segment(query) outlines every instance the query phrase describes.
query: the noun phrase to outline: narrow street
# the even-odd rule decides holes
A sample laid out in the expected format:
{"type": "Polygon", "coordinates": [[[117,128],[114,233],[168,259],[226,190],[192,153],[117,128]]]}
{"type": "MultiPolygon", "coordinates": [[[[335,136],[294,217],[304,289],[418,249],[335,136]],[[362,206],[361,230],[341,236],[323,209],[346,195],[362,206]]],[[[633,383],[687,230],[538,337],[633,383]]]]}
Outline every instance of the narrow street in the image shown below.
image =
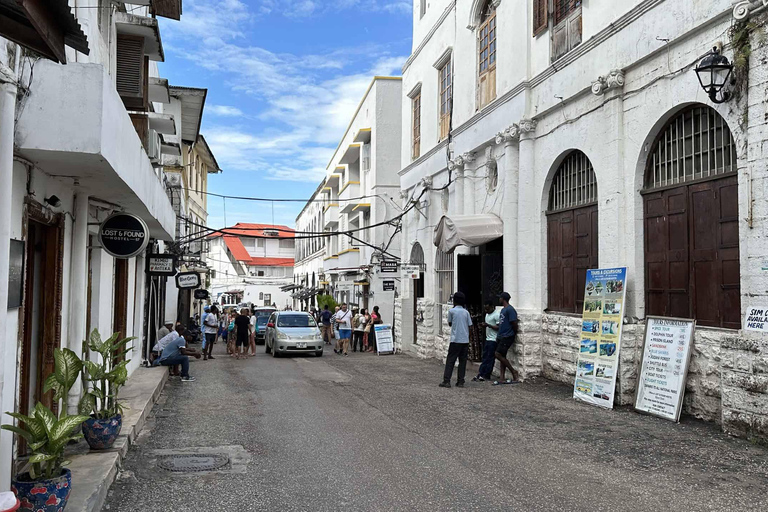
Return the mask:
{"type": "Polygon", "coordinates": [[[331,352],[322,358],[271,358],[259,345],[257,357],[239,362],[224,355],[220,343],[215,361],[194,361],[190,373],[198,378],[193,384],[170,380],[145,429],[125,460],[123,472],[110,491],[105,511],[196,511],[470,510],[765,510],[765,490],[768,486],[768,450],[722,434],[716,425],[685,418],[680,425],[641,415],[625,408],[610,412],[572,401],[570,388],[545,381],[500,387],[469,382],[466,389],[438,389],[442,367],[438,361],[424,361],[405,356],[378,356],[354,354],[342,359],[331,352]],[[173,453],[211,453],[229,455],[230,463],[219,470],[206,473],[172,473],[157,466],[158,456],[173,453]]]}

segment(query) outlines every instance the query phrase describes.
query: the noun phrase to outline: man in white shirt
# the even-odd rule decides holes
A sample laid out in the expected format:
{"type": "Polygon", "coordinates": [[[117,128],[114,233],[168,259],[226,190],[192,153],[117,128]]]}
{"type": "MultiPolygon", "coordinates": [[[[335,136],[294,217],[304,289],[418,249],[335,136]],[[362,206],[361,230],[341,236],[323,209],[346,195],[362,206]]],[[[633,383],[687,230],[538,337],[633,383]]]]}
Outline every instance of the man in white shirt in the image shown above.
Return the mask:
{"type": "Polygon", "coordinates": [[[494,305],[492,301],[486,301],[485,306],[485,321],[479,326],[485,327],[486,333],[485,339],[486,339],[483,349],[482,362],[477,375],[471,380],[483,382],[491,379],[495,361],[496,342],[500,319],[500,312],[494,305]]]}
{"type": "Polygon", "coordinates": [[[349,311],[346,304],[341,304],[341,310],[337,312],[335,317],[339,332],[339,350],[335,351],[337,354],[347,356],[350,340],[352,333],[352,312],[349,311]]]}
{"type": "Polygon", "coordinates": [[[162,327],[158,330],[156,339],[159,340],[163,338],[169,334],[173,328],[174,322],[169,320],[166,320],[163,327],[162,327]]]}
{"type": "Polygon", "coordinates": [[[250,354],[251,356],[255,355],[256,351],[255,339],[255,335],[257,328],[257,317],[254,310],[252,310],[253,314],[250,318],[249,337],[250,354]]]}
{"type": "Polygon", "coordinates": [[[218,309],[215,305],[210,308],[210,311],[204,318],[203,324],[205,340],[205,345],[203,348],[203,356],[204,360],[213,359],[212,353],[213,345],[215,344],[218,330],[219,319],[218,318],[218,309]]]}

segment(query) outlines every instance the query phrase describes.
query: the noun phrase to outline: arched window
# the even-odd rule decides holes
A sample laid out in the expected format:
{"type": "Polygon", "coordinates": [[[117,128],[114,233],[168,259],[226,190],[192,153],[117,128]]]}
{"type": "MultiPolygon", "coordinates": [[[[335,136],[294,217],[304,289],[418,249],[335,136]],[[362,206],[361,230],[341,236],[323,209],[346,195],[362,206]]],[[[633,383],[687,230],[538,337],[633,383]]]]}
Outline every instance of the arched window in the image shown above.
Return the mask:
{"type": "Polygon", "coordinates": [[[478,36],[478,89],[477,94],[478,108],[482,108],[496,98],[496,52],[497,48],[496,39],[496,9],[491,1],[486,0],[481,8],[480,17],[480,24],[477,32],[478,36]]]}
{"type": "Polygon", "coordinates": [[[437,248],[435,263],[435,268],[437,283],[437,302],[441,304],[446,304],[450,302],[453,288],[454,262],[454,257],[453,252],[446,253],[437,248]]]}
{"type": "Polygon", "coordinates": [[[582,313],[586,273],[587,269],[598,267],[598,228],[597,183],[593,167],[587,156],[579,150],[571,152],[559,167],[550,186],[547,218],[548,292],[548,310],[576,313],[582,313]]]}
{"type": "Polygon", "coordinates": [[[424,298],[424,274],[426,267],[424,257],[423,249],[417,241],[413,246],[411,251],[409,264],[414,265],[419,265],[421,269],[420,274],[420,278],[413,283],[416,294],[415,295],[416,298],[424,298]]]}
{"type": "Polygon", "coordinates": [[[263,292],[260,292],[259,295],[259,299],[260,301],[264,299],[264,295],[263,292]]]}
{"type": "Polygon", "coordinates": [[[683,110],[668,123],[658,136],[649,155],[645,174],[644,205],[644,229],[646,314],[696,319],[699,325],[737,329],[741,327],[737,160],[735,143],[726,123],[714,109],[706,106],[695,106],[683,110]]]}

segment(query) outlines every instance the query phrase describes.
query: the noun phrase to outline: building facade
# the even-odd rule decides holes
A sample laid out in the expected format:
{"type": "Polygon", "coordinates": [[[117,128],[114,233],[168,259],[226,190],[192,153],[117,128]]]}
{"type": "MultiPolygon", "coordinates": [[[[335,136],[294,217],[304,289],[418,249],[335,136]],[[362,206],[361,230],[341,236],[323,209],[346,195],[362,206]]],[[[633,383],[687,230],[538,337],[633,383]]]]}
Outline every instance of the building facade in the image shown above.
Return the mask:
{"type": "Polygon", "coordinates": [[[323,263],[326,255],[325,238],[317,235],[323,233],[323,212],[325,205],[321,198],[325,184],[324,180],[319,185],[296,219],[296,231],[300,235],[296,240],[296,248],[294,278],[293,283],[287,291],[291,292],[293,299],[293,309],[298,310],[307,310],[318,306],[316,298],[319,293],[326,293],[327,280],[326,282],[323,263]]]}
{"type": "Polygon", "coordinates": [[[503,0],[460,2],[415,0],[413,52],[403,68],[401,188],[403,192],[403,261],[422,266],[422,279],[408,281],[398,304],[397,325],[403,349],[427,357],[443,357],[450,337],[444,316],[453,291],[465,291],[474,309],[506,289],[521,317],[521,332],[514,361],[524,377],[539,376],[572,384],[576,371],[585,271],[590,268],[629,267],[626,314],[618,372],[617,404],[632,404],[641,360],[644,320],[647,315],[696,318],[697,328],[684,405],[685,413],[721,423],[728,433],[765,438],[768,434],[768,393],[756,383],[765,380],[766,339],[741,327],[746,308],[766,302],[764,270],[766,204],[763,200],[766,156],[763,146],[765,106],[754,98],[763,98],[767,83],[756,51],[745,52],[745,44],[762,45],[742,20],[763,15],[763,2],[716,0],[705,4],[680,0],[589,1],[503,0]],[[694,69],[713,47],[719,47],[736,66],[730,101],[715,104],[701,86],[694,69]],[[436,229],[444,218],[454,226],[484,226],[450,252],[436,229]]]}
{"type": "Polygon", "coordinates": [[[294,269],[295,237],[294,230],[288,226],[245,223],[239,223],[232,227],[224,229],[208,238],[210,248],[207,260],[211,270],[211,284],[210,289],[213,300],[225,304],[221,299],[228,300],[237,296],[241,301],[255,304],[259,306],[275,306],[281,309],[292,307],[293,303],[290,292],[282,289],[293,283],[294,269]]]}

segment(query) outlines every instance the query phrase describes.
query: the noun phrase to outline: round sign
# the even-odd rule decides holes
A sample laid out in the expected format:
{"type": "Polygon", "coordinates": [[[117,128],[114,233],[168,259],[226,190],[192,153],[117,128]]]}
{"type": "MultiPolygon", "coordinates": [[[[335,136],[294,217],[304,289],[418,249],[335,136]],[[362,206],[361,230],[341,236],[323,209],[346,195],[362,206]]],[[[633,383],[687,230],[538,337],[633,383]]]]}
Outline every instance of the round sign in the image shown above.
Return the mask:
{"type": "Polygon", "coordinates": [[[106,218],[102,223],[99,230],[99,238],[102,248],[113,257],[121,259],[127,259],[142,253],[146,248],[149,242],[149,230],[147,224],[140,218],[132,214],[120,213],[115,213],[106,218]]]}

